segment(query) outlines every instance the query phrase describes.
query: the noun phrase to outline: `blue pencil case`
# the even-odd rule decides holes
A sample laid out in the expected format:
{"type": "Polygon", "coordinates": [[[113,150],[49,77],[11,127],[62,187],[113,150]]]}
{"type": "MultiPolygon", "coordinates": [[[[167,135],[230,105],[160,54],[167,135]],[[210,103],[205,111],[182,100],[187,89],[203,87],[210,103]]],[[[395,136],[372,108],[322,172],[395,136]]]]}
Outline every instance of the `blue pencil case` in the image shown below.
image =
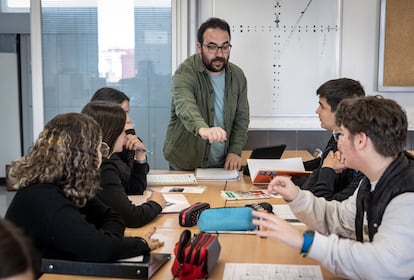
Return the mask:
{"type": "Polygon", "coordinates": [[[203,232],[209,232],[232,231],[249,231],[253,230],[257,227],[252,224],[253,215],[251,214],[253,209],[250,207],[228,207],[226,208],[212,208],[204,210],[200,215],[197,223],[200,231],[203,232]]]}

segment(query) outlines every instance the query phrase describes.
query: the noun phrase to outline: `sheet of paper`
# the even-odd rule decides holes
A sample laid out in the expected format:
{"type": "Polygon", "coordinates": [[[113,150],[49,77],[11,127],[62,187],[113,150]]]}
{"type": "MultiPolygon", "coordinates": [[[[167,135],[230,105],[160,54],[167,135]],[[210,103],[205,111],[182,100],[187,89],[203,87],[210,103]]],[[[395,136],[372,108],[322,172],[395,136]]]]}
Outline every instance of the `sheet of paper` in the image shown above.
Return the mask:
{"type": "Polygon", "coordinates": [[[293,265],[271,264],[257,264],[235,263],[226,263],[223,276],[223,279],[230,280],[261,280],[274,279],[285,280],[296,279],[319,280],[323,280],[322,272],[319,265],[293,265]]]}
{"type": "MultiPolygon", "coordinates": [[[[179,212],[185,208],[190,207],[190,204],[185,196],[182,194],[164,193],[163,195],[165,199],[167,202],[167,206],[163,209],[161,213],[177,213],[179,212]]],[[[145,191],[145,195],[130,195],[128,196],[129,200],[131,200],[134,205],[140,205],[148,201],[148,199],[151,195],[151,191],[145,191]]]]}
{"type": "Polygon", "coordinates": [[[153,185],[182,185],[197,184],[197,180],[194,174],[193,173],[189,173],[187,174],[148,174],[147,177],[147,183],[149,186],[153,185]]]}
{"type": "Polygon", "coordinates": [[[117,260],[117,262],[143,262],[144,260],[144,256],[142,255],[138,256],[137,256],[129,258],[121,259],[117,260]]]}
{"type": "MultiPolygon", "coordinates": [[[[178,194],[167,193],[163,194],[164,197],[167,202],[167,206],[163,209],[162,213],[177,213],[186,208],[190,206],[190,204],[187,199],[183,194],[178,194]]],[[[133,205],[140,205],[146,202],[150,196],[151,192],[147,192],[143,195],[131,195],[127,197],[132,201],[133,205]]]]}
{"type": "Polygon", "coordinates": [[[186,208],[190,206],[190,204],[186,198],[183,194],[163,194],[167,202],[167,206],[163,209],[162,213],[177,213],[186,208]]]}
{"type": "Polygon", "coordinates": [[[238,170],[226,170],[223,168],[197,168],[195,172],[196,179],[199,180],[238,180],[240,179],[240,175],[238,170]]]}
{"type": "Polygon", "coordinates": [[[289,222],[295,225],[304,225],[304,224],[300,222],[291,210],[289,206],[290,205],[282,204],[274,204],[272,205],[273,209],[273,212],[279,216],[280,218],[284,219],[289,222]]]}

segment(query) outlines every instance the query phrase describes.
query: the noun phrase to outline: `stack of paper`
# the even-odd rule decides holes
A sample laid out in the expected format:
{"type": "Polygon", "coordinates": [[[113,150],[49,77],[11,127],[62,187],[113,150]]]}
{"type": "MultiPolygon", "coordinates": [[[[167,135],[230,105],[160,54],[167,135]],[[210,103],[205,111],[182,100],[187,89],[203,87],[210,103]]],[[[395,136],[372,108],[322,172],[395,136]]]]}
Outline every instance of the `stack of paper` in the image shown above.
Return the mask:
{"type": "Polygon", "coordinates": [[[148,174],[147,177],[147,185],[151,186],[152,185],[180,185],[197,184],[197,180],[193,173],[189,173],[187,174],[148,174]]]}
{"type": "Polygon", "coordinates": [[[239,175],[239,171],[237,170],[226,170],[223,168],[197,168],[195,174],[197,180],[225,180],[223,181],[239,180],[240,176],[239,175]]]}

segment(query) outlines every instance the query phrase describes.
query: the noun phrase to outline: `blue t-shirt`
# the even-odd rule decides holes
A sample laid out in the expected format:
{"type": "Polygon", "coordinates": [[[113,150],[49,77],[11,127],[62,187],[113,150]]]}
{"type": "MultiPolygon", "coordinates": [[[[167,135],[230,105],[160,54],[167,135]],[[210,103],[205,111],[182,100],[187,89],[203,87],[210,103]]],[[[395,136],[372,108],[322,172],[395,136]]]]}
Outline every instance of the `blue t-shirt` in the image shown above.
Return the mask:
{"type": "MultiPolygon", "coordinates": [[[[214,90],[215,96],[215,101],[214,106],[215,110],[214,115],[214,127],[220,127],[224,129],[224,105],[225,83],[225,70],[219,75],[214,75],[210,74],[209,76],[214,90]]],[[[225,162],[225,142],[214,142],[211,146],[209,157],[209,167],[223,167],[225,162]]]]}

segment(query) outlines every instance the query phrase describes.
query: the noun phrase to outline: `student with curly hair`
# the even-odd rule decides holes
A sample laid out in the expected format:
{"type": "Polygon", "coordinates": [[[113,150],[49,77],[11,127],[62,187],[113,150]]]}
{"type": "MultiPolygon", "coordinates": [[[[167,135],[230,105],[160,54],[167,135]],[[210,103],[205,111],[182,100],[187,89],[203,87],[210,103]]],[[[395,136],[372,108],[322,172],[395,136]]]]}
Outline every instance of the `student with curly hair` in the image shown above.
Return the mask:
{"type": "Polygon", "coordinates": [[[124,224],[119,214],[107,206],[94,196],[100,190],[99,169],[102,160],[101,145],[102,138],[100,127],[91,117],[78,113],[67,113],[56,116],[48,122],[35,143],[26,156],[13,162],[10,174],[11,179],[15,181],[19,189],[15,195],[6,213],[6,218],[22,229],[25,234],[32,239],[34,245],[42,257],[49,258],[83,261],[105,262],[149,253],[153,249],[160,247],[163,243],[151,238],[155,228],[146,233],[144,237],[124,237],[124,224]]]}

